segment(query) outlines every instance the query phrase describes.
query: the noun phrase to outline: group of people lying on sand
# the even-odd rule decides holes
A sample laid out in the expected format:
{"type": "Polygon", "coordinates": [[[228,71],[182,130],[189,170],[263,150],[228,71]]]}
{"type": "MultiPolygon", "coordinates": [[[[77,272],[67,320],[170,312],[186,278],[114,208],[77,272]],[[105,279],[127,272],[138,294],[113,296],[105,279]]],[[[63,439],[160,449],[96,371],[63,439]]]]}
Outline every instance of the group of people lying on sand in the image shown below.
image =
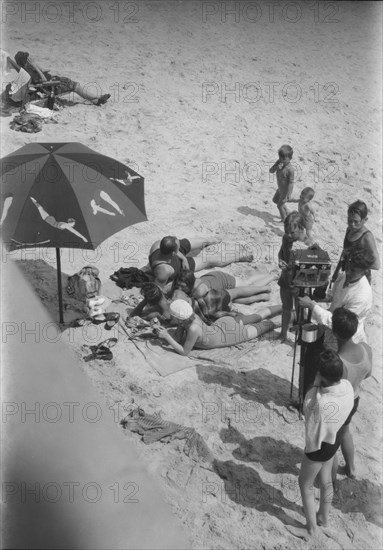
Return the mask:
{"type": "Polygon", "coordinates": [[[256,313],[245,315],[232,311],[232,303],[250,304],[268,300],[271,292],[270,283],[276,279],[275,275],[263,274],[255,275],[246,281],[240,281],[228,273],[218,270],[208,272],[199,278],[194,275],[196,271],[228,265],[234,261],[241,262],[252,262],[252,256],[238,250],[224,255],[220,251],[222,247],[219,241],[204,239],[181,239],[171,236],[166,236],[160,241],[155,242],[149,252],[149,267],[154,277],[154,282],[145,284],[141,290],[143,299],[131,313],[127,323],[137,315],[147,319],[157,318],[165,325],[178,325],[174,338],[162,324],[156,328],[156,335],[167,342],[177,353],[188,356],[193,348],[208,349],[230,346],[253,339],[277,327],[279,322],[269,319],[281,313],[281,305],[264,307],[256,313]]]}

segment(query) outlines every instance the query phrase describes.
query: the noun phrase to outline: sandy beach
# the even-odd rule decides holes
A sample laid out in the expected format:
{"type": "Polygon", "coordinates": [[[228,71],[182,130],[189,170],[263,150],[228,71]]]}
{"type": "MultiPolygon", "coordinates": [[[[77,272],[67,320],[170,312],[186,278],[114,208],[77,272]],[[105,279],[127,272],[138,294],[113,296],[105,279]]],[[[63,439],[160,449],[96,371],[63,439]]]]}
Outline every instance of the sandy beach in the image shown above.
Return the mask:
{"type": "MultiPolygon", "coordinates": [[[[30,142],[78,142],[125,163],[145,178],[145,199],[148,221],[129,227],[103,242],[96,251],[62,249],[63,282],[87,264],[99,268],[103,295],[112,300],[121,298],[122,292],[109,278],[119,268],[145,266],[150,246],[162,236],[221,238],[221,254],[229,255],[243,246],[255,255],[252,263],[234,263],[224,269],[239,278],[278,271],[277,256],[284,230],[272,199],[277,184],[268,170],[277,159],[277,150],[284,142],[294,147],[295,199],[306,185],[314,188],[317,219],[314,229],[318,244],[328,251],[334,266],[340,256],[347,220],[347,205],[357,199],[365,201],[369,210],[367,226],[373,231],[380,253],[382,241],[381,84],[381,4],[371,2],[291,3],[136,0],[132,2],[39,2],[31,15],[24,2],[3,2],[3,48],[13,55],[19,50],[31,52],[43,67],[112,96],[101,108],[89,104],[80,98],[56,114],[56,124],[46,123],[38,134],[23,134],[9,128],[10,118],[1,118],[2,157],[30,142]]],[[[357,479],[339,476],[339,490],[334,499],[329,526],[318,541],[303,541],[288,533],[286,525],[304,521],[298,478],[304,443],[304,422],[289,407],[294,342],[280,344],[273,332],[254,342],[187,360],[180,356],[178,369],[172,352],[148,346],[137,347],[117,326],[107,333],[102,325],[73,328],[69,323],[80,316],[78,305],[64,293],[66,323],[60,336],[75,352],[79,369],[85,372],[116,419],[121,420],[133,404],[168,421],[196,429],[214,456],[214,468],[184,453],[184,440],[145,444],[137,433],[123,431],[161,487],[164,498],[197,549],[377,549],[382,547],[382,294],[381,271],[371,274],[374,303],[365,328],[374,356],[373,376],[364,382],[359,409],[351,424],[356,448],[357,479]],[[84,361],[82,345],[101,341],[111,336],[118,338],[112,362],[84,361]],[[165,372],[168,357],[174,371],[165,372]]],[[[7,254],[3,248],[3,261],[15,260],[56,323],[58,315],[55,249],[28,249],[7,254]]],[[[128,304],[120,302],[109,307],[126,317],[128,304]]],[[[273,282],[270,304],[279,304],[279,287],[273,282]]],[[[259,305],[237,307],[242,312],[256,311],[259,305]]],[[[125,298],[138,295],[138,291],[124,291],[125,298]]]]}

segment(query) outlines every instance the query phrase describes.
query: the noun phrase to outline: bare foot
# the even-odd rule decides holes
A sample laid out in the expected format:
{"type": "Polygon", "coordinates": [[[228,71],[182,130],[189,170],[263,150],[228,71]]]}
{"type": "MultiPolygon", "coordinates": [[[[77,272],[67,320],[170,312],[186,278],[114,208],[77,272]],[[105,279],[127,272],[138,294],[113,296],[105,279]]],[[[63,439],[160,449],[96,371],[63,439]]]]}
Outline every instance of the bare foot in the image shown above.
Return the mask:
{"type": "Polygon", "coordinates": [[[310,534],[306,527],[297,527],[289,525],[287,525],[286,528],[290,533],[298,538],[304,539],[304,540],[308,541],[311,537],[316,535],[317,534],[317,530],[315,530],[311,533],[310,534]]]}
{"type": "Polygon", "coordinates": [[[252,253],[247,254],[249,255],[239,257],[237,261],[238,262],[249,262],[249,263],[253,261],[254,259],[254,257],[252,253]]]}
{"type": "Polygon", "coordinates": [[[318,526],[327,527],[327,521],[321,514],[317,513],[316,517],[318,526]]]}

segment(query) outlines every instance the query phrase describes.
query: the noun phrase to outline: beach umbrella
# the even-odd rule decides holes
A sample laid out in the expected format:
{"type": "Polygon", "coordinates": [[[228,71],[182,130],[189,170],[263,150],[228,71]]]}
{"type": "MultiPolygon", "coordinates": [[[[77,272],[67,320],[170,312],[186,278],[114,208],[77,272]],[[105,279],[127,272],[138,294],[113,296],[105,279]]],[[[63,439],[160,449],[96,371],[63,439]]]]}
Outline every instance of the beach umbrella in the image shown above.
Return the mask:
{"type": "Polygon", "coordinates": [[[131,225],[147,220],[144,199],[144,178],[119,161],[99,153],[79,143],[30,143],[1,159],[1,212],[0,225],[3,242],[9,250],[40,247],[54,247],[56,251],[60,321],[63,322],[63,314],[60,248],[96,249],[103,241],[117,232],[131,225]]]}

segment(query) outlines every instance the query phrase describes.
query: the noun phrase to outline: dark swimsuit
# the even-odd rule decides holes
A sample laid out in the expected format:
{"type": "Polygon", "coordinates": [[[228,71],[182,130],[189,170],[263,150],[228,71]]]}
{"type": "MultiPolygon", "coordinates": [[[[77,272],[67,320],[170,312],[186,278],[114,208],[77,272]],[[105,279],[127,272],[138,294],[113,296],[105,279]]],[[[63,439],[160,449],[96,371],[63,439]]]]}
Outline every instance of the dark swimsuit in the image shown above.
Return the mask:
{"type": "MultiPolygon", "coordinates": [[[[173,281],[175,277],[181,273],[182,269],[182,263],[180,259],[174,254],[167,260],[162,259],[161,256],[162,255],[160,249],[156,249],[149,257],[149,263],[152,270],[156,267],[162,264],[166,264],[172,267],[175,273],[169,277],[168,282],[173,281]]],[[[186,239],[180,239],[180,252],[185,256],[191,249],[190,241],[186,239]]],[[[195,268],[195,262],[194,258],[187,257],[187,260],[189,265],[189,269],[194,272],[195,268]]]]}
{"type": "MultiPolygon", "coordinates": [[[[371,230],[366,230],[359,238],[354,241],[348,240],[348,230],[346,233],[344,240],[343,247],[342,264],[341,268],[344,272],[346,264],[346,261],[350,254],[355,250],[365,248],[361,244],[362,239],[364,238],[366,234],[371,233],[371,230]]],[[[365,274],[370,284],[371,284],[371,269],[367,269],[365,274]]]]}

